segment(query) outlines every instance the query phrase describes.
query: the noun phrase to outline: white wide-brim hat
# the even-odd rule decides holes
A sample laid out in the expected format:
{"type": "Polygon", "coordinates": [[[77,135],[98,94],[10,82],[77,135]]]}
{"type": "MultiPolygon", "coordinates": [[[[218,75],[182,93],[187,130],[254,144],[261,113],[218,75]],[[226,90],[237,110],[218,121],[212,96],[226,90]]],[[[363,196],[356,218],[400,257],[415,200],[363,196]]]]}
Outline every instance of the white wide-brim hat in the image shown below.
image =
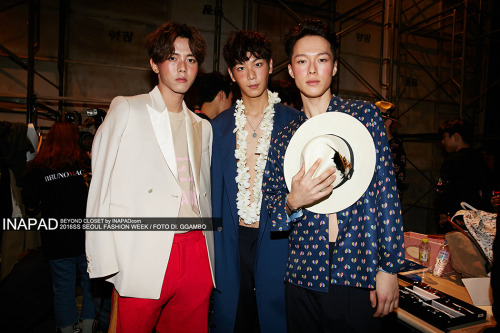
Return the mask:
{"type": "Polygon", "coordinates": [[[315,213],[327,214],[339,212],[355,203],[366,191],[374,175],[376,155],[373,139],[366,127],[357,119],[347,114],[339,112],[327,112],[311,118],[301,125],[291,139],[285,154],[284,165],[284,174],[287,187],[291,190],[292,179],[298,172],[304,162],[306,173],[319,157],[322,161],[312,178],[315,178],[332,166],[336,167],[336,179],[333,184],[334,188],[330,195],[311,205],[303,207],[315,213]]]}

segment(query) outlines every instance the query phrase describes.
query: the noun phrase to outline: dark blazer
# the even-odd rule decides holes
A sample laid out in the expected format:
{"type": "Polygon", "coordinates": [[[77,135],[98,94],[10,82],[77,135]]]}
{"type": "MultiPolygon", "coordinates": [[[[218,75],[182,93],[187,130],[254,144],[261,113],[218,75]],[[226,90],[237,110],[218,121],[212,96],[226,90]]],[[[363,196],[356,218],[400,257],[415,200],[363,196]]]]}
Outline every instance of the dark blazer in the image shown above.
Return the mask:
{"type": "MultiPolygon", "coordinates": [[[[212,209],[214,218],[222,218],[222,228],[214,230],[216,283],[217,288],[214,292],[214,313],[211,332],[234,332],[234,327],[238,301],[240,279],[238,233],[239,218],[236,205],[237,187],[235,180],[236,174],[236,160],[234,155],[236,146],[235,121],[234,115],[235,104],[229,109],[225,111],[212,120],[211,124],[213,129],[213,150],[211,171],[212,189],[212,209]]],[[[259,320],[262,333],[270,332],[275,333],[286,332],[286,325],[284,281],[288,251],[288,233],[270,232],[269,215],[264,204],[262,204],[260,217],[258,245],[255,263],[255,285],[259,320]]],[[[276,104],[272,136],[276,134],[298,116],[298,111],[282,104],[276,104]]]]}

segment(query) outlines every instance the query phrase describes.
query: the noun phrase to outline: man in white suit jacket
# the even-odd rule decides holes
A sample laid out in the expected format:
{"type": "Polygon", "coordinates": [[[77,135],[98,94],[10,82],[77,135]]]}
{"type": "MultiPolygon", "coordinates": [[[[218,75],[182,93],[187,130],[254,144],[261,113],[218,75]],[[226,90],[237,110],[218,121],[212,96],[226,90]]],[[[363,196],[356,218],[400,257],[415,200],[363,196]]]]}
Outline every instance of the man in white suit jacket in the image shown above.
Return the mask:
{"type": "MultiPolygon", "coordinates": [[[[87,217],[151,217],[174,218],[186,216],[182,210],[187,208],[196,217],[211,217],[210,184],[210,167],[212,132],[210,124],[187,109],[183,97],[196,78],[198,66],[205,56],[205,42],[197,30],[174,22],[168,22],[149,35],[146,43],[153,71],[158,74],[159,83],[149,94],[127,97],[119,96],[112,101],[109,111],[94,140],[92,152],[92,181],[90,186],[87,209],[87,217]]],[[[158,331],[193,332],[207,332],[209,296],[213,286],[213,232],[192,231],[181,234],[169,231],[87,231],[86,246],[90,278],[103,277],[114,284],[112,327],[121,332],[151,332],[155,326],[158,331]]]]}

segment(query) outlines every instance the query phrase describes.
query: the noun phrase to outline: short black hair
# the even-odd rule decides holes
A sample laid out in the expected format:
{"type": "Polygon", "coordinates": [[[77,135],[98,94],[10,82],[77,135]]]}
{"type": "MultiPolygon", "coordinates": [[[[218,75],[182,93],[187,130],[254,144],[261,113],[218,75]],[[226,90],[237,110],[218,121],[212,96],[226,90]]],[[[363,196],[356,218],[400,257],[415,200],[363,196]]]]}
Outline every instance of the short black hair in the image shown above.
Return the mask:
{"type": "Polygon", "coordinates": [[[200,77],[199,90],[199,96],[200,104],[207,102],[212,102],[220,91],[224,91],[227,98],[228,98],[232,89],[232,82],[227,75],[225,76],[218,72],[211,72],[204,75],[200,77]]]}
{"type": "Polygon", "coordinates": [[[447,120],[443,122],[438,131],[441,138],[443,137],[444,133],[448,133],[450,137],[451,136],[456,133],[460,135],[465,143],[470,144],[473,142],[474,132],[474,128],[472,123],[462,118],[453,118],[447,120]]]}
{"type": "Polygon", "coordinates": [[[277,92],[282,104],[292,105],[296,106],[300,104],[300,92],[296,86],[289,81],[281,80],[271,80],[269,83],[269,91],[277,92]]]}
{"type": "Polygon", "coordinates": [[[149,56],[155,64],[160,64],[175,52],[174,43],[177,37],[187,38],[190,49],[198,63],[202,63],[206,55],[206,42],[196,28],[190,27],[185,24],[170,21],[165,23],[159,27],[153,32],[147,35],[145,43],[149,56]]]}
{"type": "Polygon", "coordinates": [[[264,34],[256,31],[247,31],[244,30],[240,31],[234,31],[230,33],[224,44],[223,51],[223,56],[230,70],[237,64],[243,63],[248,60],[252,55],[258,59],[264,59],[269,63],[272,54],[271,49],[271,42],[264,34]],[[250,52],[250,57],[246,54],[250,52]]]}
{"type": "Polygon", "coordinates": [[[300,23],[296,26],[291,28],[289,32],[285,35],[284,39],[284,43],[285,51],[290,61],[292,56],[294,47],[297,41],[302,38],[308,36],[319,36],[325,38],[329,42],[332,53],[334,57],[334,61],[338,60],[337,59],[337,54],[338,46],[337,37],[333,30],[326,24],[321,21],[317,19],[307,19],[300,23]]]}

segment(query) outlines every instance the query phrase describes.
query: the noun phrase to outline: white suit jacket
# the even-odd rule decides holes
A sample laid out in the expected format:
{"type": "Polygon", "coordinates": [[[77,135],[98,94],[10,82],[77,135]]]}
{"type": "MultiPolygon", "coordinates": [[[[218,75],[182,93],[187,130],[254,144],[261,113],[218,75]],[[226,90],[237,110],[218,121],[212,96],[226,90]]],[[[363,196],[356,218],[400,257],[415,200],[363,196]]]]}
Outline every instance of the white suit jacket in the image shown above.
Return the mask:
{"type": "MultiPolygon", "coordinates": [[[[87,217],[178,217],[182,191],[177,179],[177,164],[166,106],[157,86],[150,93],[131,97],[120,96],[113,99],[106,117],[96,134],[92,150],[92,180],[90,186],[87,207],[87,217]],[[167,129],[154,120],[163,115],[168,123],[167,129]]],[[[86,231],[86,249],[89,273],[91,278],[104,277],[113,284],[121,296],[155,299],[159,298],[174,236],[172,231],[86,231]]],[[[211,217],[210,182],[210,171],[212,136],[212,130],[209,122],[195,115],[183,104],[183,111],[185,115],[189,157],[195,182],[201,217],[211,217]]],[[[209,231],[205,235],[213,279],[214,258],[213,234],[209,231]]]]}

